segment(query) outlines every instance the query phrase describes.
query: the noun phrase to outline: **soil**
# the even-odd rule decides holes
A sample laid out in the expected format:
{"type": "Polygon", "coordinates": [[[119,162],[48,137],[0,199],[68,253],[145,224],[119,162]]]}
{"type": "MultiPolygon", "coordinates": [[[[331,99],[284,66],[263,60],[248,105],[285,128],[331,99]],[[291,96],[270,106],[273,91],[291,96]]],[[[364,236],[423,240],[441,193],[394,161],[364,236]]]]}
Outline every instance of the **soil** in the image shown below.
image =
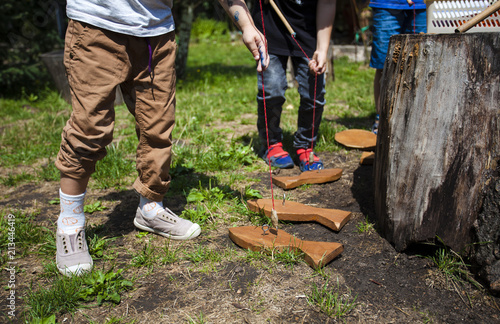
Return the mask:
{"type": "MultiPolygon", "coordinates": [[[[428,252],[424,249],[400,254],[374,230],[360,233],[357,228],[368,220],[374,219],[372,166],[359,164],[360,150],[320,153],[326,168],[342,168],[344,173],[340,179],[330,183],[304,186],[286,191],[274,186],[274,194],[281,197],[285,193],[288,199],[317,207],[341,209],[352,212],[352,218],[338,233],[315,223],[282,223],[279,228],[304,240],[338,242],[344,245],[344,252],[318,272],[303,262],[293,265],[263,260],[250,260],[243,258],[247,252],[235,245],[228,237],[228,226],[250,225],[249,221],[241,220],[202,232],[201,236],[189,242],[172,242],[172,246],[194,251],[201,244],[226,255],[220,262],[195,264],[187,260],[151,268],[128,268],[125,276],[137,278],[133,289],[123,294],[119,305],[107,304],[80,309],[75,314],[57,314],[58,323],[103,323],[112,319],[120,319],[122,323],[181,323],[189,321],[203,323],[439,323],[500,323],[500,299],[467,284],[455,283],[446,278],[429,259],[421,256],[428,252]],[[355,301],[356,305],[349,313],[340,319],[330,317],[307,300],[313,286],[323,287],[327,278],[330,292],[339,289],[341,296],[355,301]]],[[[112,190],[89,190],[86,200],[101,201],[108,209],[93,214],[87,218],[90,224],[104,224],[104,235],[116,238],[106,251],[116,250],[116,268],[123,268],[129,265],[133,254],[141,250],[147,241],[160,248],[166,243],[163,238],[150,234],[142,237],[132,224],[138,199],[130,187],[122,191],[112,190]]],[[[27,184],[12,188],[3,187],[0,208],[19,208],[27,211],[38,209],[37,221],[53,230],[60,206],[47,204],[49,200],[56,198],[59,186],[55,181],[38,184],[27,184]]],[[[48,284],[50,279],[39,277],[47,260],[32,254],[18,258],[17,297],[26,296],[32,281],[35,287],[48,284]]],[[[271,197],[269,174],[258,172],[246,176],[262,180],[251,186],[259,190],[265,198],[271,197]]],[[[186,206],[185,197],[164,201],[175,212],[180,213],[186,206]]],[[[110,261],[95,260],[95,269],[109,268],[110,261]]],[[[2,313],[5,312],[7,291],[0,291],[2,313]]],[[[300,171],[296,168],[280,171],[280,175],[297,175],[300,171]]],[[[16,312],[20,314],[24,306],[19,298],[16,312]]],[[[5,286],[7,274],[4,270],[0,283],[5,286]]]]}

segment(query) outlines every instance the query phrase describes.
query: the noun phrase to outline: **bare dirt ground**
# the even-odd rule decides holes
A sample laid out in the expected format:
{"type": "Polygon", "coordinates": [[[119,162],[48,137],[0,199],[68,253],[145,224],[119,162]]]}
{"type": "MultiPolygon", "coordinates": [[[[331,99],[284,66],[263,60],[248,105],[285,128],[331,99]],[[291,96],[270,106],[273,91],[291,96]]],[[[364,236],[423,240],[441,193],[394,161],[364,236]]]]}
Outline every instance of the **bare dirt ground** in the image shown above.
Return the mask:
{"type": "MultiPolygon", "coordinates": [[[[316,223],[282,224],[280,228],[304,240],[339,242],[344,245],[345,251],[325,267],[322,276],[303,262],[292,266],[260,260],[248,260],[244,257],[247,252],[236,246],[228,237],[228,226],[250,225],[244,220],[204,232],[192,242],[172,242],[173,246],[188,250],[203,245],[225,254],[223,260],[207,266],[186,261],[150,268],[129,268],[125,275],[138,277],[133,289],[123,294],[120,305],[108,304],[81,309],[74,314],[58,314],[57,321],[67,323],[104,323],[113,318],[125,323],[291,323],[500,323],[500,299],[465,284],[457,285],[447,280],[427,258],[419,257],[427,251],[399,253],[375,231],[360,233],[356,227],[367,219],[373,219],[373,196],[372,167],[359,164],[360,151],[354,150],[335,153],[322,152],[321,156],[327,168],[343,168],[343,176],[338,180],[327,184],[303,186],[286,192],[288,199],[318,207],[340,209],[352,212],[352,218],[340,232],[334,232],[316,223]],[[356,298],[356,306],[349,314],[339,320],[322,313],[318,307],[309,303],[307,298],[314,284],[321,288],[328,278],[332,291],[338,286],[344,297],[356,298]]],[[[116,268],[125,268],[130,264],[132,256],[148,242],[162,248],[165,239],[154,235],[139,236],[132,222],[139,199],[130,188],[123,191],[109,190],[89,190],[87,200],[100,200],[109,209],[95,213],[88,217],[89,224],[104,224],[104,236],[117,238],[110,243],[109,251],[114,250],[116,268]]],[[[27,184],[12,188],[2,187],[1,208],[39,209],[37,221],[53,230],[59,207],[47,202],[57,197],[58,182],[37,184],[27,184]]],[[[47,285],[51,280],[38,277],[47,261],[33,255],[18,259],[17,294],[22,298],[29,291],[30,283],[47,285]]],[[[247,175],[262,180],[252,187],[258,189],[266,199],[271,196],[269,174],[257,173],[247,175]]],[[[174,212],[181,212],[186,206],[185,199],[164,201],[174,212]]],[[[95,269],[109,268],[109,261],[96,260],[95,269]]],[[[0,292],[2,313],[6,308],[6,290],[0,292]]],[[[299,174],[298,167],[290,170],[281,170],[280,175],[299,174]]],[[[0,282],[4,287],[7,274],[4,270],[0,282]]],[[[282,195],[283,189],[274,187],[275,194],[282,195]]],[[[22,310],[23,302],[20,298],[17,309],[22,310]]]]}

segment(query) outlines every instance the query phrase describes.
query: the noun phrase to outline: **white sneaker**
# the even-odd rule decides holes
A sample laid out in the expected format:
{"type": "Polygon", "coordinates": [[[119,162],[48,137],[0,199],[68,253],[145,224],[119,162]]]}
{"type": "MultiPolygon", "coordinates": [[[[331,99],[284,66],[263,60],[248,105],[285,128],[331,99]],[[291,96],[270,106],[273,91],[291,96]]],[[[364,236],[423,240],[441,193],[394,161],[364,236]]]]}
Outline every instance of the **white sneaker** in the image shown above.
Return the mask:
{"type": "Polygon", "coordinates": [[[83,227],[74,234],[68,234],[56,232],[56,246],[57,250],[56,255],[56,262],[58,270],[65,276],[78,276],[86,272],[91,272],[93,265],[93,261],[89,253],[87,243],[85,237],[85,232],[83,227]]]}
{"type": "Polygon", "coordinates": [[[138,207],[134,221],[134,225],[138,228],[142,230],[154,233],[176,240],[186,240],[194,238],[200,234],[201,230],[199,225],[188,220],[179,217],[167,208],[154,217],[150,218],[144,216],[138,207]]]}

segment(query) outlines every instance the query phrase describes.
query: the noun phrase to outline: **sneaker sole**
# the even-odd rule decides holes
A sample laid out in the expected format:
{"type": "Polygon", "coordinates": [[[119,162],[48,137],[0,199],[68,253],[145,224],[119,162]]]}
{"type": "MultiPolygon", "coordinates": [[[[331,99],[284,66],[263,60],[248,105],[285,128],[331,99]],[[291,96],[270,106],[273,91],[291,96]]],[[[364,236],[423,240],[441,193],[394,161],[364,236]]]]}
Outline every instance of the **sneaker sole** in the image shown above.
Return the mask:
{"type": "Polygon", "coordinates": [[[201,233],[201,229],[199,225],[195,223],[190,227],[187,234],[179,236],[180,235],[172,235],[143,225],[137,222],[137,221],[134,217],[134,225],[138,228],[142,230],[161,235],[161,236],[172,239],[177,240],[186,240],[196,238],[201,233]]]}
{"type": "Polygon", "coordinates": [[[57,266],[58,269],[61,274],[67,277],[80,276],[86,273],[87,273],[91,272],[93,267],[93,263],[89,263],[91,264],[84,264],[61,268],[57,266]]]}
{"type": "Polygon", "coordinates": [[[264,162],[265,160],[268,165],[270,162],[272,167],[277,167],[281,169],[286,169],[295,167],[294,166],[294,165],[293,161],[292,161],[288,163],[281,164],[277,163],[274,161],[273,160],[269,161],[269,159],[265,158],[264,157],[264,162]]]}
{"type": "Polygon", "coordinates": [[[303,163],[301,163],[299,167],[301,171],[301,172],[310,171],[320,170],[324,168],[323,165],[323,163],[313,162],[315,163],[311,166],[309,166],[303,163]]]}

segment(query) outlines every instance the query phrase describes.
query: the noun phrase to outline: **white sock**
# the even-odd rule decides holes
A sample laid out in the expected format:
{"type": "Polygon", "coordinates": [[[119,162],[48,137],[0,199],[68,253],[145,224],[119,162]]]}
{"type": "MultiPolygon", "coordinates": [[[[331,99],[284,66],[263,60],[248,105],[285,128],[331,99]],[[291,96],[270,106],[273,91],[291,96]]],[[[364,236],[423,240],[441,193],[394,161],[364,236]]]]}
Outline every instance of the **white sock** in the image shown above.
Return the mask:
{"type": "Polygon", "coordinates": [[[69,234],[74,233],[80,229],[85,226],[84,203],[85,193],[78,195],[68,195],[59,190],[60,198],[60,202],[61,212],[57,221],[58,229],[59,233],[65,233],[69,234]]]}
{"type": "Polygon", "coordinates": [[[146,217],[151,218],[156,216],[156,215],[164,210],[163,202],[162,201],[158,202],[150,200],[141,195],[140,196],[140,202],[139,207],[141,211],[145,218],[146,217]]]}

